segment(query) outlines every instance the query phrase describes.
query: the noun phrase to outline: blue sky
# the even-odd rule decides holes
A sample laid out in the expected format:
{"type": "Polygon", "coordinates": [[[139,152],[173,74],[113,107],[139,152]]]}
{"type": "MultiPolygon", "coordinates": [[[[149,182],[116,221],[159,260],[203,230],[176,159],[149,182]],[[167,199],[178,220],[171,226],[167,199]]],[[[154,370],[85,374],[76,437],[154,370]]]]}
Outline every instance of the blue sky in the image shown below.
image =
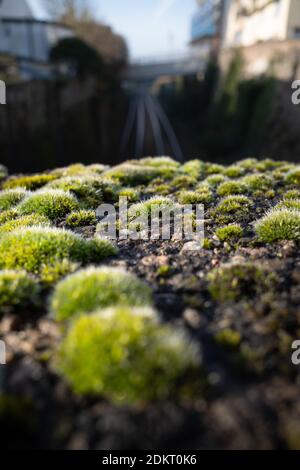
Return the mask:
{"type": "Polygon", "coordinates": [[[130,50],[131,56],[137,57],[168,53],[185,49],[190,37],[191,18],[196,9],[196,0],[90,0],[97,17],[112,26],[116,32],[121,33],[126,39],[130,50]]]}

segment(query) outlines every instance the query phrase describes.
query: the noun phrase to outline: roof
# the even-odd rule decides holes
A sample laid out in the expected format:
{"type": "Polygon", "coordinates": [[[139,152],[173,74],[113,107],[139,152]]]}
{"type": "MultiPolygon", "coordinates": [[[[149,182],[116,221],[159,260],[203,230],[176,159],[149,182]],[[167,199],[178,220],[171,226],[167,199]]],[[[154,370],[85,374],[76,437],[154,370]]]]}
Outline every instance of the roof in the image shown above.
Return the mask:
{"type": "Polygon", "coordinates": [[[19,19],[23,18],[39,20],[50,20],[48,13],[47,13],[42,0],[0,0],[0,19],[3,18],[19,19]]]}

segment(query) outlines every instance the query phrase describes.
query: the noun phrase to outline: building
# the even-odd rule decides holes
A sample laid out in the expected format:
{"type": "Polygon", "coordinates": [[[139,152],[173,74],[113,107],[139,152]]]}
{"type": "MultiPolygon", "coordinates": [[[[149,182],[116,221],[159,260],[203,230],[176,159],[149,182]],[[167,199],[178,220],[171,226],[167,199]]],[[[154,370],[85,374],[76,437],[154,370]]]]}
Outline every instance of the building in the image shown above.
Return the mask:
{"type": "Polygon", "coordinates": [[[192,19],[191,38],[191,46],[207,54],[218,51],[221,42],[222,12],[223,4],[223,0],[197,0],[197,11],[192,19]]]}
{"type": "Polygon", "coordinates": [[[300,0],[224,0],[224,4],[222,28],[222,46],[226,48],[229,47],[244,47],[251,46],[259,42],[276,41],[284,41],[290,39],[300,39],[300,0]]]}
{"type": "Polygon", "coordinates": [[[42,3],[37,0],[0,0],[0,54],[8,57],[12,57],[17,61],[19,70],[21,77],[26,79],[44,77],[48,77],[51,73],[51,68],[49,65],[49,53],[52,47],[61,39],[72,36],[72,31],[63,25],[52,21],[43,10],[42,3]]]}

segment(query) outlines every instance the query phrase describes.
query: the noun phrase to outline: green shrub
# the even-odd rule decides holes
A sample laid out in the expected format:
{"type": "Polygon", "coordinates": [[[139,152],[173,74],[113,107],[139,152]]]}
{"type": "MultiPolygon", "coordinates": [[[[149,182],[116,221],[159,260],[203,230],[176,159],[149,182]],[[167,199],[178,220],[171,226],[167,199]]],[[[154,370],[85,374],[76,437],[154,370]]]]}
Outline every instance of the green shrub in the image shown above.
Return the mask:
{"type": "Polygon", "coordinates": [[[4,270],[0,272],[0,315],[12,310],[33,306],[38,304],[39,298],[39,290],[40,292],[38,281],[32,276],[31,276],[25,271],[4,270]]]}
{"type": "Polygon", "coordinates": [[[51,222],[44,216],[37,214],[29,214],[31,215],[22,216],[17,218],[13,220],[8,221],[0,226],[0,234],[4,233],[5,232],[11,232],[18,229],[22,227],[43,226],[50,226],[51,222]]]}
{"type": "Polygon", "coordinates": [[[0,209],[1,211],[10,209],[19,204],[29,193],[24,189],[20,188],[21,189],[16,189],[0,191],[0,209]]]}
{"type": "Polygon", "coordinates": [[[43,279],[43,272],[58,266],[58,279],[60,276],[62,262],[79,263],[83,264],[91,262],[97,262],[108,256],[116,254],[116,250],[109,241],[100,239],[86,240],[70,231],[55,228],[35,227],[24,228],[11,232],[2,234],[0,238],[0,269],[24,269],[29,272],[38,275],[43,279]]]}
{"type": "Polygon", "coordinates": [[[209,291],[213,299],[223,302],[230,301],[239,301],[245,298],[253,298],[275,287],[277,279],[275,275],[268,269],[249,262],[240,262],[238,263],[231,263],[214,269],[208,274],[209,287],[209,291]]]}
{"type": "Polygon", "coordinates": [[[194,371],[200,367],[200,358],[197,347],[189,339],[184,332],[176,330],[166,325],[160,325],[151,309],[143,309],[118,308],[99,312],[89,315],[84,315],[74,320],[59,350],[56,363],[59,370],[66,378],[78,394],[101,395],[116,403],[126,403],[133,404],[148,401],[156,401],[163,400],[180,395],[179,382],[190,371],[194,371]]]}
{"type": "Polygon", "coordinates": [[[240,225],[236,224],[232,224],[225,227],[222,227],[216,230],[216,234],[219,239],[219,240],[224,241],[228,241],[228,240],[241,238],[243,235],[243,230],[240,225]]]}
{"type": "Polygon", "coordinates": [[[222,196],[244,194],[247,190],[245,186],[245,185],[240,182],[236,181],[226,181],[219,186],[217,190],[217,195],[222,196]]]}
{"type": "Polygon", "coordinates": [[[96,209],[103,201],[103,184],[98,175],[97,177],[89,175],[84,175],[80,176],[68,176],[57,180],[48,185],[48,188],[62,190],[74,194],[80,203],[82,207],[89,209],[96,209]]]}
{"type": "Polygon", "coordinates": [[[248,197],[244,196],[232,195],[221,200],[216,209],[217,214],[218,213],[229,214],[234,213],[238,211],[247,211],[247,208],[251,205],[251,201],[248,197]]]}
{"type": "Polygon", "coordinates": [[[70,193],[60,190],[48,189],[46,190],[41,190],[31,195],[22,202],[18,207],[19,212],[24,215],[33,213],[45,216],[52,220],[64,217],[69,213],[79,208],[79,205],[75,197],[70,193]]]}
{"type": "Polygon", "coordinates": [[[54,313],[56,320],[62,321],[78,313],[86,313],[91,312],[99,308],[105,308],[118,305],[125,306],[143,306],[152,304],[152,295],[151,290],[148,286],[131,274],[119,268],[102,267],[102,268],[90,267],[73,274],[61,281],[56,287],[51,302],[51,308],[54,313]]]}
{"type": "Polygon", "coordinates": [[[299,185],[300,183],[300,168],[299,166],[289,171],[286,175],[285,179],[287,183],[299,185]]]}
{"type": "Polygon", "coordinates": [[[258,236],[261,241],[270,243],[281,240],[291,240],[300,241],[300,214],[299,210],[284,208],[280,209],[272,209],[262,218],[255,223],[255,230],[258,236]]]}
{"type": "Polygon", "coordinates": [[[23,187],[23,188],[34,191],[44,186],[57,177],[52,174],[35,174],[37,175],[28,176],[10,177],[3,185],[3,189],[11,189],[23,187]]]}
{"type": "Polygon", "coordinates": [[[73,212],[67,216],[66,221],[66,225],[71,228],[78,227],[94,225],[98,222],[96,216],[95,211],[91,210],[79,210],[81,211],[77,211],[73,212]]]}

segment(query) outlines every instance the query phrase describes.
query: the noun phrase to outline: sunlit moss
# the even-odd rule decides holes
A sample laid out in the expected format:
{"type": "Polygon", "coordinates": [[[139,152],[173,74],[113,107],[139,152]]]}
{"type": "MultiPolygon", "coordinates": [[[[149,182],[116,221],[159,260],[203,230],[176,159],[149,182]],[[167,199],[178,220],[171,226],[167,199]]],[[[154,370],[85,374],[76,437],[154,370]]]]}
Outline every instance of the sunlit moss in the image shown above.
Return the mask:
{"type": "Polygon", "coordinates": [[[51,225],[51,224],[50,220],[46,217],[42,215],[36,214],[28,214],[30,215],[21,216],[12,220],[8,221],[0,226],[0,234],[7,232],[11,232],[20,228],[25,227],[40,226],[44,226],[46,227],[51,225]]]}
{"type": "Polygon", "coordinates": [[[228,241],[234,239],[238,239],[242,237],[243,235],[243,230],[240,225],[236,224],[231,224],[224,227],[218,228],[216,231],[216,236],[222,241],[228,241]]]}
{"type": "Polygon", "coordinates": [[[235,178],[239,177],[243,175],[245,171],[245,169],[238,165],[231,165],[224,170],[224,175],[230,178],[235,178]]]}
{"type": "Polygon", "coordinates": [[[27,197],[18,207],[19,213],[26,215],[34,213],[35,214],[43,215],[52,220],[63,217],[74,210],[79,209],[79,205],[77,199],[70,193],[61,190],[49,189],[43,189],[27,197]]]}
{"type": "Polygon", "coordinates": [[[205,169],[205,163],[200,160],[193,160],[186,162],[181,168],[181,172],[182,172],[192,177],[192,178],[199,179],[204,175],[205,169]]]}
{"type": "Polygon", "coordinates": [[[205,174],[208,175],[219,174],[223,174],[225,167],[219,164],[211,163],[205,163],[205,174]]]}
{"type": "Polygon", "coordinates": [[[81,206],[88,209],[96,209],[103,201],[103,184],[100,178],[90,175],[85,175],[81,176],[70,176],[58,179],[47,186],[49,188],[66,191],[75,195],[81,206]]]}
{"type": "Polygon", "coordinates": [[[56,362],[58,368],[78,394],[101,395],[115,403],[136,403],[148,401],[159,401],[178,396],[180,392],[179,380],[190,371],[199,369],[201,362],[198,349],[182,330],[178,331],[167,325],[161,325],[158,321],[154,312],[149,309],[131,309],[122,307],[116,309],[100,311],[91,315],[84,315],[74,320],[59,350],[56,362]]]}
{"type": "Polygon", "coordinates": [[[227,181],[221,184],[220,184],[217,190],[217,194],[220,196],[225,196],[239,194],[243,194],[247,192],[247,188],[246,187],[242,182],[236,181],[227,181]]]}
{"type": "Polygon", "coordinates": [[[260,240],[266,242],[275,242],[281,240],[291,240],[300,241],[300,211],[295,209],[281,208],[283,209],[272,209],[262,218],[255,223],[255,230],[260,240]]]}
{"type": "Polygon", "coordinates": [[[269,189],[272,188],[273,184],[274,184],[272,178],[268,175],[261,173],[256,173],[258,174],[247,175],[240,180],[242,184],[246,186],[247,190],[251,192],[252,191],[260,190],[264,191],[269,189]]]}
{"type": "Polygon", "coordinates": [[[115,254],[116,250],[111,243],[107,240],[98,239],[86,240],[70,231],[52,228],[36,227],[24,228],[11,232],[2,234],[0,238],[0,269],[24,269],[29,272],[43,277],[42,273],[48,268],[55,266],[59,266],[59,274],[61,271],[61,267],[60,263],[66,260],[72,263],[77,263],[85,264],[91,262],[97,262],[108,256],[115,254]]]}
{"type": "Polygon", "coordinates": [[[286,175],[285,179],[287,183],[299,185],[300,183],[300,168],[299,166],[294,169],[288,172],[286,175]]]}
{"type": "Polygon", "coordinates": [[[79,211],[75,211],[69,214],[66,219],[66,226],[71,228],[78,227],[94,225],[98,222],[96,216],[95,211],[91,210],[81,210],[79,211]]]}
{"type": "Polygon", "coordinates": [[[61,321],[69,318],[81,312],[91,312],[99,308],[105,308],[118,305],[127,306],[140,306],[151,305],[152,301],[152,294],[151,290],[148,286],[133,275],[121,269],[117,268],[104,267],[100,268],[90,267],[69,276],[58,284],[54,292],[51,302],[51,308],[57,320],[61,321]]]}
{"type": "Polygon", "coordinates": [[[283,196],[284,196],[284,199],[300,199],[300,190],[294,189],[293,189],[285,192],[283,196]]]}
{"type": "Polygon", "coordinates": [[[215,211],[216,213],[231,214],[236,212],[239,211],[247,212],[249,207],[252,203],[250,199],[246,196],[240,195],[232,195],[222,199],[218,205],[215,211]]]}
{"type": "Polygon", "coordinates": [[[178,201],[182,204],[198,204],[210,202],[212,199],[212,195],[210,191],[205,192],[205,191],[200,192],[196,191],[181,191],[178,196],[178,201]]]}
{"type": "Polygon", "coordinates": [[[283,209],[281,208],[295,209],[300,211],[300,199],[284,199],[284,200],[277,204],[274,209],[283,209]]]}
{"type": "Polygon", "coordinates": [[[26,196],[31,194],[24,189],[20,188],[17,189],[15,189],[0,191],[0,210],[2,211],[10,209],[14,207],[20,203],[26,196]]]}
{"type": "Polygon", "coordinates": [[[30,190],[35,190],[40,188],[44,186],[55,179],[56,179],[56,176],[52,174],[35,174],[37,175],[27,176],[11,177],[3,184],[3,188],[5,189],[24,188],[30,190]]]}
{"type": "Polygon", "coordinates": [[[238,348],[241,342],[241,336],[239,332],[230,328],[226,328],[217,332],[214,337],[216,342],[217,343],[227,349],[234,350],[238,348]]]}
{"type": "Polygon", "coordinates": [[[38,282],[33,276],[31,276],[25,271],[3,270],[5,271],[0,271],[0,315],[12,311],[22,308],[32,307],[37,305],[39,301],[39,294],[40,290],[38,282]]]}
{"type": "Polygon", "coordinates": [[[207,183],[210,186],[214,188],[218,187],[219,185],[225,181],[226,181],[226,177],[224,175],[220,174],[214,174],[216,175],[212,175],[206,178],[203,183],[207,183]]]}

